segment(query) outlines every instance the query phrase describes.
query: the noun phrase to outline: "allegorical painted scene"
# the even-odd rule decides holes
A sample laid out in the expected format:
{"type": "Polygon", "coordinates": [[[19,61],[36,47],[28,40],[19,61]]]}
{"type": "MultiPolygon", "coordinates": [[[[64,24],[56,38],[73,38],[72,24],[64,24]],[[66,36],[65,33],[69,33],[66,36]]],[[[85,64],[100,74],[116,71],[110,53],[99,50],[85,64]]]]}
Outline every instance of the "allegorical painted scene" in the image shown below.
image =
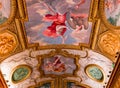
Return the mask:
{"type": "Polygon", "coordinates": [[[51,58],[45,58],[42,63],[43,63],[41,67],[42,67],[42,71],[43,70],[45,74],[52,74],[56,75],[69,74],[73,74],[77,67],[75,63],[75,60],[72,58],[67,58],[63,56],[59,55],[57,55],[51,58]]]}
{"type": "Polygon", "coordinates": [[[120,0],[105,0],[105,11],[107,19],[109,22],[110,23],[115,26],[120,26],[120,0]]]}
{"type": "Polygon", "coordinates": [[[79,45],[79,43],[89,43],[90,35],[92,27],[92,23],[88,21],[89,14],[90,8],[90,4],[91,0],[26,0],[27,2],[27,7],[29,20],[28,21],[25,25],[28,39],[29,43],[39,43],[40,45],[41,46],[53,44],[66,44],[75,45],[79,45]]]}
{"type": "Polygon", "coordinates": [[[4,23],[9,17],[10,15],[10,0],[0,0],[0,24],[4,23]]]}

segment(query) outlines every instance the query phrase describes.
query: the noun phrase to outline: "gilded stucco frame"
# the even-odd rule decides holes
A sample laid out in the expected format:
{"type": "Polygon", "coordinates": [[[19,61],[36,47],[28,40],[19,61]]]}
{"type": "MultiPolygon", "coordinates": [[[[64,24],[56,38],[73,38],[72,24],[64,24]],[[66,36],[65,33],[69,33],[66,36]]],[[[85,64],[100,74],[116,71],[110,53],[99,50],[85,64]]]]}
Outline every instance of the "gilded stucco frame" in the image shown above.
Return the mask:
{"type": "MultiPolygon", "coordinates": [[[[88,20],[91,22],[93,22],[92,25],[93,23],[92,31],[90,36],[90,40],[89,44],[79,44],[79,46],[67,45],[59,45],[42,46],[40,46],[40,48],[38,43],[34,44],[29,44],[27,39],[25,28],[24,22],[29,20],[28,17],[28,15],[26,5],[26,1],[24,0],[11,0],[11,13],[9,19],[4,23],[0,25],[0,29],[1,28],[12,23],[12,21],[16,20],[15,21],[18,31],[18,35],[20,39],[23,50],[26,49],[31,48],[35,48],[36,50],[53,49],[70,49],[81,50],[85,48],[93,49],[94,50],[96,45],[98,34],[98,32],[101,20],[104,23],[107,28],[112,29],[119,29],[120,27],[116,27],[108,23],[105,16],[104,9],[104,0],[91,0],[90,12],[88,20]],[[19,15],[17,19],[15,18],[16,14],[18,14],[19,12],[19,15]],[[100,19],[97,15],[98,12],[100,15],[100,19]],[[18,8],[18,13],[17,10],[17,6],[18,8]],[[99,11],[97,10],[99,9],[99,11]],[[98,7],[99,5],[99,8],[98,7]]],[[[117,60],[114,70],[114,71],[111,76],[110,81],[109,80],[107,88],[109,88],[112,83],[113,86],[112,81],[115,81],[114,77],[118,69],[119,63],[120,65],[120,60],[117,60]]]]}
{"type": "Polygon", "coordinates": [[[40,72],[40,76],[41,78],[48,77],[69,77],[67,76],[71,77],[75,77],[73,76],[77,77],[77,73],[80,68],[80,66],[78,62],[79,62],[80,56],[78,55],[69,54],[68,52],[64,50],[65,51],[59,50],[55,50],[57,51],[52,51],[48,54],[38,55],[37,57],[39,62],[38,65],[38,69],[40,72]],[[40,69],[42,65],[42,61],[46,58],[50,58],[56,55],[61,55],[68,58],[73,59],[74,59],[74,64],[76,65],[76,69],[74,70],[73,74],[65,74],[59,75],[49,74],[45,74],[43,70],[41,69],[40,69]]]}

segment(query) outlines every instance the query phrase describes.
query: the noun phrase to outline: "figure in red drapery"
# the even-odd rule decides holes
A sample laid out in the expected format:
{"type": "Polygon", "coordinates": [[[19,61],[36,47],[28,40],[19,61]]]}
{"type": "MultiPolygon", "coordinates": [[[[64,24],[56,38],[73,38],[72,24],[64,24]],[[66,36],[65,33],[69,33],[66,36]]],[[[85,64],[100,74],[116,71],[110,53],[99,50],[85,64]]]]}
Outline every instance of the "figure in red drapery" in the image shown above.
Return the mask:
{"type": "Polygon", "coordinates": [[[57,13],[57,14],[54,15],[48,14],[44,17],[45,22],[46,21],[52,21],[53,22],[50,27],[49,25],[47,28],[43,33],[44,35],[48,37],[52,37],[55,38],[59,36],[63,36],[66,31],[66,27],[65,23],[66,19],[66,14],[61,15],[57,13]]]}

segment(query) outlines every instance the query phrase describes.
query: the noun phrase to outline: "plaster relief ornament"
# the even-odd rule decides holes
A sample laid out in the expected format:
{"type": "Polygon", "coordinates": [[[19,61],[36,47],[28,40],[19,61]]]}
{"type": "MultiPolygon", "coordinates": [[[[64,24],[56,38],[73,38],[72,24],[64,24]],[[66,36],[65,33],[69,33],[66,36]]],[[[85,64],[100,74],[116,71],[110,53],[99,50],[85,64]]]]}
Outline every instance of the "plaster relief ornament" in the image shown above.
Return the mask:
{"type": "Polygon", "coordinates": [[[103,33],[100,37],[98,43],[99,41],[98,45],[101,50],[102,51],[103,51],[112,56],[113,56],[119,51],[120,43],[119,36],[117,34],[110,32],[107,32],[103,33]]]}
{"type": "Polygon", "coordinates": [[[1,34],[0,35],[0,56],[6,55],[7,54],[13,51],[17,45],[17,44],[16,40],[14,36],[8,33],[3,33],[1,34]]]}

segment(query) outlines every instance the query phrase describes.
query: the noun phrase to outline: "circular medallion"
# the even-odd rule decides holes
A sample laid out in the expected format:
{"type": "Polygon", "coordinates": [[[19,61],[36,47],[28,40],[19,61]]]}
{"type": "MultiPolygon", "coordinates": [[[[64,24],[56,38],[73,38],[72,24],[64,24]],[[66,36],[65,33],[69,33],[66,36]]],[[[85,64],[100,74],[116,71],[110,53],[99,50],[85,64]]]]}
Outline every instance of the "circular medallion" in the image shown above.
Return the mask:
{"type": "Polygon", "coordinates": [[[31,68],[29,66],[25,65],[19,65],[21,66],[17,66],[13,72],[12,76],[12,80],[15,84],[16,83],[23,81],[29,77],[31,73],[31,68]]]}

